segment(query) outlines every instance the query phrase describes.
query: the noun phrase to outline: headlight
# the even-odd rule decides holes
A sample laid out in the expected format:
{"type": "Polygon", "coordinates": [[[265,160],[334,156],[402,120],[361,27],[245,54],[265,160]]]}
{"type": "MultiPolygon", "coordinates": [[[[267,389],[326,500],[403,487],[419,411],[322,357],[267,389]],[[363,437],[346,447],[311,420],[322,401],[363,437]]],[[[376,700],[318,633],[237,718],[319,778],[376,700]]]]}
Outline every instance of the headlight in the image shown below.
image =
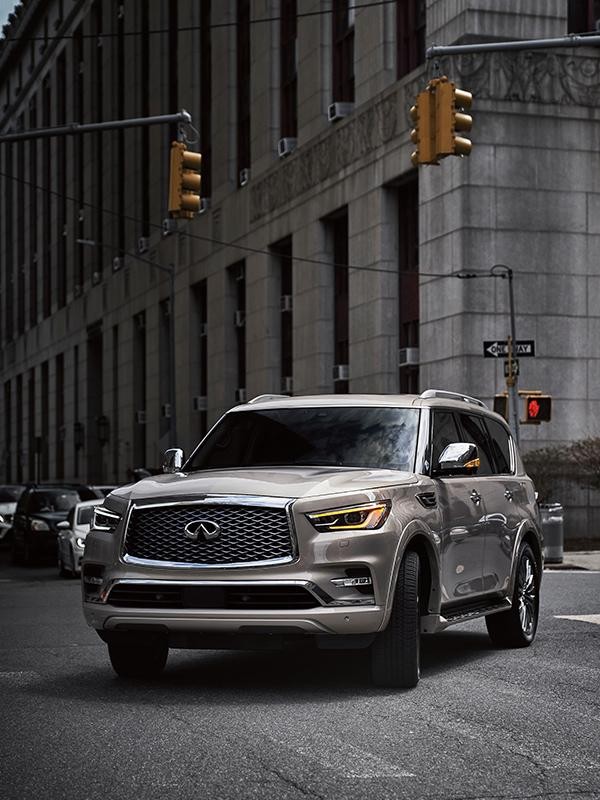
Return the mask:
{"type": "Polygon", "coordinates": [[[36,519],[30,519],[30,530],[39,531],[46,531],[50,530],[49,525],[45,521],[36,519]]]}
{"type": "Polygon", "coordinates": [[[0,514],[0,524],[3,524],[8,521],[7,520],[6,521],[3,514],[0,514]]]}
{"type": "Polygon", "coordinates": [[[105,531],[114,531],[116,528],[122,516],[101,506],[94,507],[94,513],[91,528],[96,530],[105,531]]]}
{"type": "Polygon", "coordinates": [[[306,515],[314,527],[320,531],[373,530],[383,527],[391,509],[391,501],[384,501],[377,503],[373,503],[314,513],[306,515]]]}
{"type": "Polygon", "coordinates": [[[78,547],[82,549],[85,547],[85,538],[77,537],[75,541],[77,546],[78,547]]]}

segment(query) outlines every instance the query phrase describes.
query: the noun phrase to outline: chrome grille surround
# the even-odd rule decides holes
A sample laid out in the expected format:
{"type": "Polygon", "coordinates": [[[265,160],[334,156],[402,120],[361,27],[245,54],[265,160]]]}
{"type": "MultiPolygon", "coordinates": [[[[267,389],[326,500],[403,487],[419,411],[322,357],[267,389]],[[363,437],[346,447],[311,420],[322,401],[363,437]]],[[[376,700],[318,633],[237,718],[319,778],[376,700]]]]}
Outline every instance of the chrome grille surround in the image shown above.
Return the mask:
{"type": "Polygon", "coordinates": [[[121,558],[125,563],[144,566],[209,569],[258,567],[291,563],[298,558],[297,543],[291,510],[293,499],[287,498],[241,495],[207,495],[195,500],[173,501],[157,503],[133,503],[128,510],[122,546],[121,558]],[[216,540],[192,542],[184,537],[185,523],[201,518],[214,520],[222,526],[222,534],[216,540]],[[144,530],[140,521],[143,515],[154,515],[154,522],[161,526],[158,532],[144,530]]]}

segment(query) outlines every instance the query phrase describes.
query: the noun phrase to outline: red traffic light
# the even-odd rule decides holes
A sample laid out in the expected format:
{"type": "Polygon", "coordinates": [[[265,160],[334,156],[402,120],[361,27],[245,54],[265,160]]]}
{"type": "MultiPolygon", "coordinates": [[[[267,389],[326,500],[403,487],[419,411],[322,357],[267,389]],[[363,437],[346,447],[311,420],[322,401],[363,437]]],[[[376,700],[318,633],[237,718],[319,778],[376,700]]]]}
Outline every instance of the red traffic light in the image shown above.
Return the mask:
{"type": "Polygon", "coordinates": [[[526,422],[535,422],[550,421],[551,417],[551,412],[552,398],[549,396],[536,395],[534,396],[526,396],[525,400],[526,404],[525,413],[526,411],[526,422]]]}

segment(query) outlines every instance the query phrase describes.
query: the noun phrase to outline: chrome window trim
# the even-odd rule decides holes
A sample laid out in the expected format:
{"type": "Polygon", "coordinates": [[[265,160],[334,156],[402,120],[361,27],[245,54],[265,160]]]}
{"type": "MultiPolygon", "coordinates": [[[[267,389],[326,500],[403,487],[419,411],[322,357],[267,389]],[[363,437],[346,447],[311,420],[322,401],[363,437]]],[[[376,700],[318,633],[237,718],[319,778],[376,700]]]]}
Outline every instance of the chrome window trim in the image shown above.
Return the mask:
{"type": "Polygon", "coordinates": [[[299,559],[298,543],[294,519],[291,509],[295,498],[288,498],[246,495],[204,495],[201,499],[143,503],[131,503],[125,516],[124,530],[121,542],[119,558],[122,563],[132,565],[162,568],[189,569],[205,570],[210,569],[228,569],[257,568],[265,566],[274,566],[293,563],[299,559]],[[128,530],[131,516],[134,510],[180,506],[189,506],[196,505],[200,508],[204,505],[245,505],[253,507],[273,508],[285,511],[290,533],[291,555],[279,558],[258,561],[215,564],[163,561],[142,559],[128,555],[125,550],[128,530]]]}

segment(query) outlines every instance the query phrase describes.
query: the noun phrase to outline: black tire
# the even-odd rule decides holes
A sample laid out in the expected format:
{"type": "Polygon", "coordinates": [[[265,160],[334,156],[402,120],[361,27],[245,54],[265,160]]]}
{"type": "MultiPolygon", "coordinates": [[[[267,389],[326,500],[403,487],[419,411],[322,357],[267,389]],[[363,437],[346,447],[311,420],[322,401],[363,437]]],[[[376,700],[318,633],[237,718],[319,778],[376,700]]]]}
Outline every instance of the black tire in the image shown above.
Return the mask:
{"type": "Polygon", "coordinates": [[[373,683],[377,686],[390,687],[411,688],[417,685],[420,674],[420,624],[419,601],[419,558],[416,552],[408,551],[404,556],[399,571],[391,614],[387,628],[379,634],[371,647],[371,675],[373,683]]]}
{"type": "Polygon", "coordinates": [[[510,610],[486,617],[486,624],[489,635],[495,646],[511,648],[527,647],[533,642],[536,633],[539,613],[539,592],[540,582],[539,567],[532,550],[528,543],[523,543],[520,548],[517,560],[512,606],[510,610]]]}
{"type": "Polygon", "coordinates": [[[117,675],[123,678],[150,678],[158,676],[164,669],[168,655],[168,646],[165,640],[155,640],[150,642],[138,643],[108,642],[109,657],[113,668],[117,675]]]}

